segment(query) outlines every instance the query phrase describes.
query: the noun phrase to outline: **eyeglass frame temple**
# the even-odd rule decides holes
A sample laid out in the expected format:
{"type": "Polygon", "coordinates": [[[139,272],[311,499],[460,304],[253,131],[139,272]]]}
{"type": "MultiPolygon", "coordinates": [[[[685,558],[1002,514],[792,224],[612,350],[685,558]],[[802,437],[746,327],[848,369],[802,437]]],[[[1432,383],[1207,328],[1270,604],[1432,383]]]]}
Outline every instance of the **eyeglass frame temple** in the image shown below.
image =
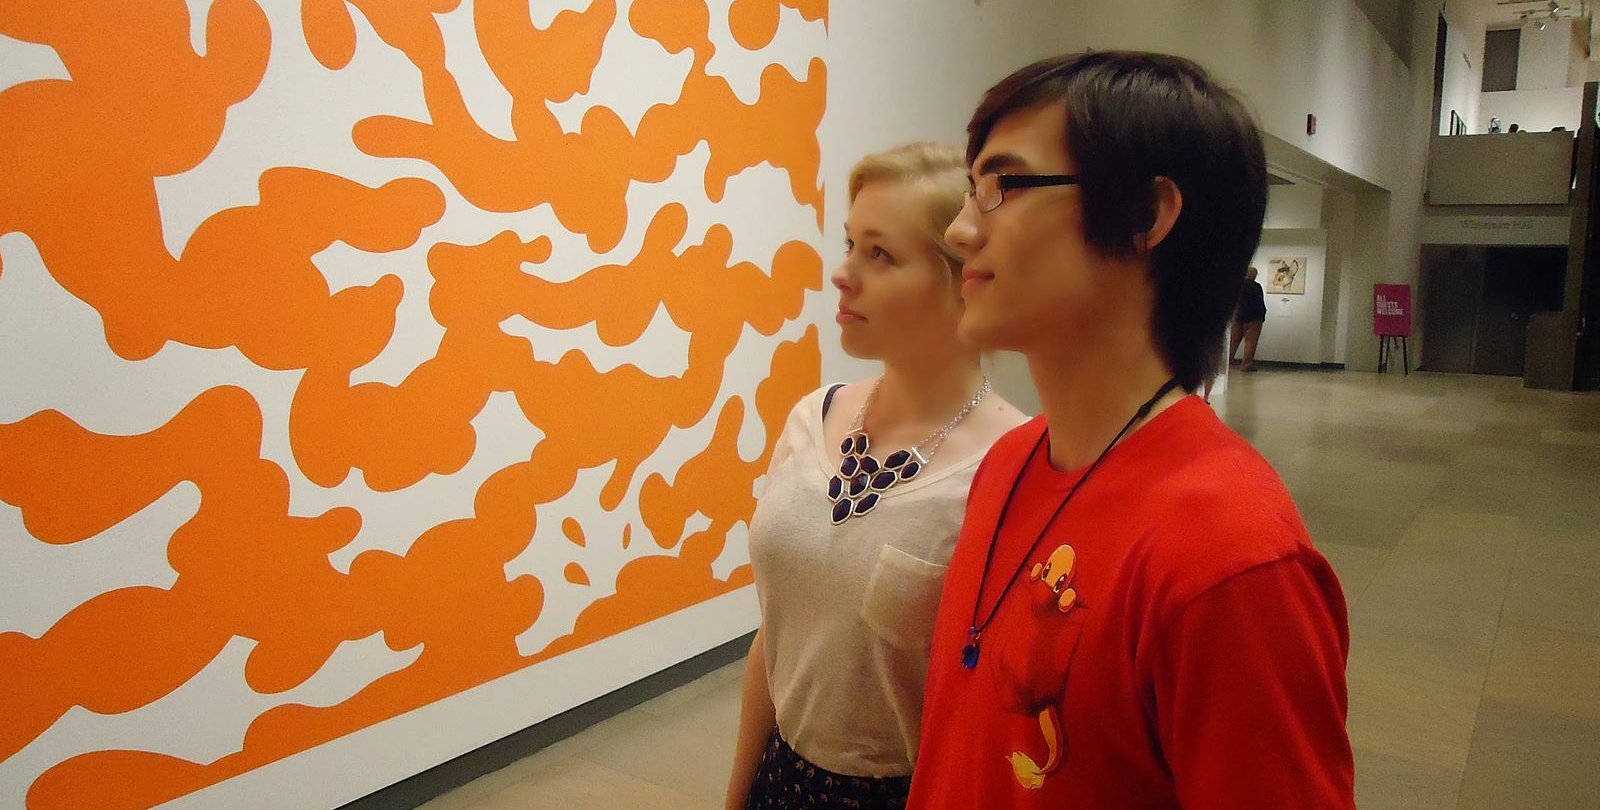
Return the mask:
{"type": "MultiPolygon", "coordinates": [[[[991,176],[996,177],[996,188],[1000,195],[994,206],[984,208],[980,203],[978,207],[980,212],[985,213],[995,210],[1003,203],[1005,190],[1014,189],[1074,185],[1082,182],[1081,176],[1070,174],[999,174],[991,176]]],[[[977,190],[975,185],[968,193],[977,204],[977,190]]]]}

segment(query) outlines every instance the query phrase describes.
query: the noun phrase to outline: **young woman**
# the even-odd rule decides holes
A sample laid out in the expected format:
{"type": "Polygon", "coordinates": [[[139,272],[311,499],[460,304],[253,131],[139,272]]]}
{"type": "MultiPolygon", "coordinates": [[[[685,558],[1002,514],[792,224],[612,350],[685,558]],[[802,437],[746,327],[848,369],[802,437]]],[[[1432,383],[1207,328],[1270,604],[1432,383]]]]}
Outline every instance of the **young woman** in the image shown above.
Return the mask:
{"type": "Polygon", "coordinates": [[[962,522],[972,475],[993,441],[1025,419],[993,392],[980,367],[980,353],[956,340],[961,310],[957,261],[942,240],[942,232],[960,209],[969,183],[960,151],[923,142],[865,157],[850,175],[845,258],[834,273],[842,347],[850,356],[881,361],[885,371],[876,379],[820,389],[796,405],[775,448],[765,490],[750,527],[750,548],[763,617],[746,665],[739,738],[726,805],[729,809],[853,806],[867,810],[903,807],[918,744],[928,650],[945,568],[962,522]]]}

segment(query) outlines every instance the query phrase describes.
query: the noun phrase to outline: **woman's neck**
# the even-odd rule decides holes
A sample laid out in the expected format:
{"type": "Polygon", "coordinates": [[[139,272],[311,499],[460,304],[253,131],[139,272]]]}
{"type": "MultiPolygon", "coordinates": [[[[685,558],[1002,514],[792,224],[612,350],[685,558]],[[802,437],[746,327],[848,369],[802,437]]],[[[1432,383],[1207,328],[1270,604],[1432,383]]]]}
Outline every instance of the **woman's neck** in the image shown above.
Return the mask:
{"type": "Polygon", "coordinates": [[[977,354],[973,353],[970,357],[948,358],[946,362],[908,363],[887,363],[868,418],[873,424],[883,427],[941,425],[949,420],[967,404],[982,384],[984,376],[977,354]]]}

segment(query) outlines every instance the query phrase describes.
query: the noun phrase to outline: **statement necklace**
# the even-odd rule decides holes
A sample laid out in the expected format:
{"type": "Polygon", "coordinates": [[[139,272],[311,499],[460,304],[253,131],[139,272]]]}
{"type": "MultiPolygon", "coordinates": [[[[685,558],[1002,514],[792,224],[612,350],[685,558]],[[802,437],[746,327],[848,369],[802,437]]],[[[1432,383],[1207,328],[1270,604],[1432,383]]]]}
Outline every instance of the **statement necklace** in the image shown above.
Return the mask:
{"type": "Polygon", "coordinates": [[[871,443],[864,426],[864,418],[878,391],[882,378],[877,381],[855,417],[841,445],[841,459],[837,474],[830,478],[827,489],[832,506],[832,523],[839,526],[853,517],[867,516],[877,506],[883,494],[898,484],[914,479],[926,467],[946,438],[983,400],[993,389],[986,375],[981,385],[961,410],[948,422],[912,447],[894,451],[881,460],[869,454],[871,443]]]}

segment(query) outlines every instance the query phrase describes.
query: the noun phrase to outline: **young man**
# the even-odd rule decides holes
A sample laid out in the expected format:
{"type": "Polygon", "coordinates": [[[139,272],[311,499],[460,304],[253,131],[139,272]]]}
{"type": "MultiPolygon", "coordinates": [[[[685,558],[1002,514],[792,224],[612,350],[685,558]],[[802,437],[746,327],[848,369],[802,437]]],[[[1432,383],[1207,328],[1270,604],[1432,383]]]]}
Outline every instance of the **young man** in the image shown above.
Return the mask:
{"type": "Polygon", "coordinates": [[[1003,808],[1353,808],[1353,759],[1345,729],[1348,635],[1345,603],[1336,576],[1312,543],[1284,486],[1267,463],[1190,393],[1217,370],[1222,336],[1263,222],[1267,184],[1261,138],[1244,106],[1188,60],[1153,54],[1098,52],[1050,59],[1022,69],[987,92],[969,127],[968,159],[975,191],[945,236],[964,260],[962,337],[981,348],[1016,350],[1027,356],[1044,415],[999,440],[976,475],[963,531],[949,569],[936,627],[910,808],[1003,808]]]}

